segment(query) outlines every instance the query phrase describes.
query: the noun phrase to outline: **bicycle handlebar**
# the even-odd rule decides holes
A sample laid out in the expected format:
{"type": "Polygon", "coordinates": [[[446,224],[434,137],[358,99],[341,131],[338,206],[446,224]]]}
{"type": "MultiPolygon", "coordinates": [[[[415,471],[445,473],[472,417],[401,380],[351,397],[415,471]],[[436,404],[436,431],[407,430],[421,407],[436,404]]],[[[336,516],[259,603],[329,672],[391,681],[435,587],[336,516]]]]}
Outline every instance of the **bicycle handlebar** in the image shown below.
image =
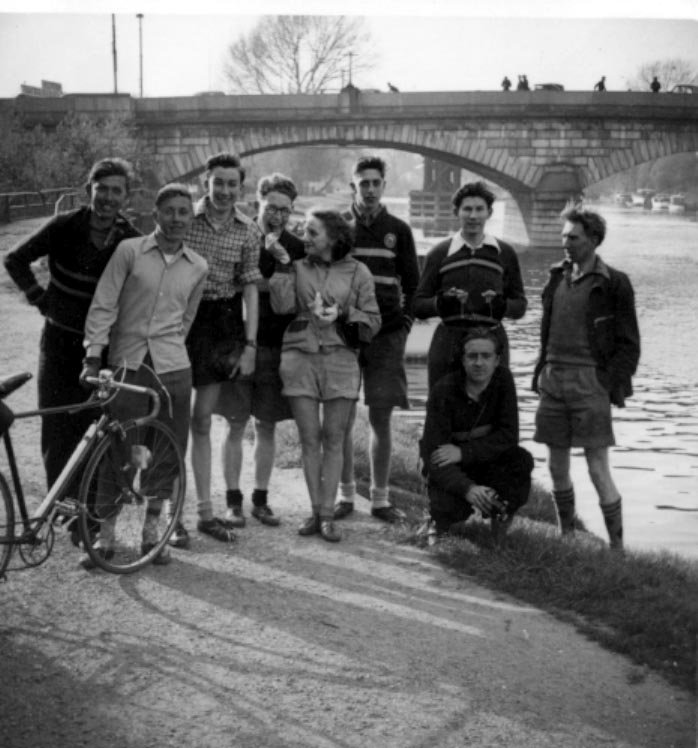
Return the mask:
{"type": "Polygon", "coordinates": [[[97,377],[89,376],[85,377],[85,381],[97,389],[97,399],[106,399],[119,390],[131,392],[138,394],[146,394],[150,397],[151,408],[148,413],[140,418],[133,419],[133,423],[137,426],[142,426],[155,419],[159,413],[161,402],[160,396],[157,391],[149,387],[145,386],[124,383],[115,379],[112,371],[108,369],[102,369],[97,377]]]}

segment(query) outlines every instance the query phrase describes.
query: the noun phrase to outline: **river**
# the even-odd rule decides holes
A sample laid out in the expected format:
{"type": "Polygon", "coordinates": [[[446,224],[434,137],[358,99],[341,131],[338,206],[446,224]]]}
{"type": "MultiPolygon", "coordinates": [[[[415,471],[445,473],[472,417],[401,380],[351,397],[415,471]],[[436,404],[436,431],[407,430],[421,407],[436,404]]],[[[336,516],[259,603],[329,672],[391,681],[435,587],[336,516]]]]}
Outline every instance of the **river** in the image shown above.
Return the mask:
{"type": "MultiPolygon", "coordinates": [[[[626,408],[613,410],[617,446],[612,449],[611,460],[615,479],[623,498],[626,546],[631,549],[671,551],[687,557],[698,558],[698,363],[695,296],[698,291],[698,225],[695,216],[676,216],[603,205],[598,208],[608,221],[607,239],[598,252],[606,262],[628,273],[634,286],[642,343],[642,356],[634,382],[635,396],[628,401],[626,408]]],[[[531,441],[537,397],[530,391],[531,374],[537,353],[541,309],[540,296],[550,264],[562,258],[562,251],[521,249],[519,254],[529,307],[523,320],[506,322],[511,344],[511,365],[517,384],[520,404],[522,445],[533,453],[536,463],[534,478],[549,486],[545,446],[531,441]]],[[[413,359],[426,351],[435,322],[416,324],[408,342],[411,411],[402,412],[402,417],[422,419],[426,394],[426,374],[424,364],[413,359]]],[[[588,477],[582,450],[572,450],[572,468],[579,514],[589,529],[606,539],[606,533],[595,493],[588,477]]],[[[487,230],[502,235],[503,206],[498,204],[487,230]]],[[[436,242],[426,242],[416,233],[420,251],[436,242]]],[[[392,207],[399,214],[399,204],[392,207]]]]}

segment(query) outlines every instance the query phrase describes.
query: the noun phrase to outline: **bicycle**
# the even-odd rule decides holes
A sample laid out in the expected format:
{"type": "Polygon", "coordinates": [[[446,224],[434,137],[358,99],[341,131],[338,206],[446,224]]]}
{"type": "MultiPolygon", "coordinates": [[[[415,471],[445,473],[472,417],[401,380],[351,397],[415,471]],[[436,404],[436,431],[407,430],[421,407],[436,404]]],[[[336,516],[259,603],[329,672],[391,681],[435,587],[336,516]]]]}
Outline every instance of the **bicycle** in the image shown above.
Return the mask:
{"type": "Polygon", "coordinates": [[[89,377],[86,381],[96,389],[89,399],[82,403],[15,413],[2,400],[32,378],[31,373],[22,373],[0,382],[0,425],[19,514],[16,523],[13,499],[8,482],[0,472],[0,580],[4,576],[15,546],[26,567],[39,566],[50,556],[55,540],[55,523],[63,518],[77,523],[76,535],[95,564],[110,573],[131,573],[145,567],[163,550],[181,515],[186,487],[186,473],[183,455],[171,429],[156,419],[160,408],[160,395],[153,388],[127,384],[116,379],[110,370],[102,370],[97,377],[89,377]],[[10,435],[13,420],[62,413],[75,413],[95,408],[101,411],[87,429],[62,471],[36,510],[30,515],[27,507],[10,435]],[[119,420],[110,413],[109,405],[122,390],[149,397],[149,411],[142,417],[119,420]],[[78,484],[77,501],[69,493],[74,482],[78,484]],[[166,500],[170,506],[163,511],[166,500]]]}

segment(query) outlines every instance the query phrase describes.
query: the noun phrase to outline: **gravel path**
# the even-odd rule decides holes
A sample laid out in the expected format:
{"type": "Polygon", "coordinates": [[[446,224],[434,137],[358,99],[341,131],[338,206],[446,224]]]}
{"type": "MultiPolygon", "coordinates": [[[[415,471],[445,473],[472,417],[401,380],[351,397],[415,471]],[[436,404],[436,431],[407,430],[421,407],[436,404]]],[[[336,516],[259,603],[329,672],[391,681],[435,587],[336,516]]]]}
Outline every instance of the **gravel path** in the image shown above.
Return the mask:
{"type": "MultiPolygon", "coordinates": [[[[251,518],[235,544],[224,545],[195,533],[190,551],[175,551],[173,564],[122,577],[78,569],[76,551],[62,535],[45,567],[11,573],[1,586],[2,608],[0,627],[0,744],[5,748],[55,747],[152,748],[175,746],[265,748],[386,748],[471,746],[510,746],[564,748],[692,745],[692,705],[689,695],[593,644],[550,616],[495,594],[439,567],[427,551],[394,544],[384,526],[366,513],[367,501],[341,526],[345,537],[337,546],[295,534],[308,509],[301,471],[283,470],[274,475],[271,503],[284,520],[280,528],[266,528],[251,518]]],[[[186,523],[195,526],[190,490],[186,523]]]]}

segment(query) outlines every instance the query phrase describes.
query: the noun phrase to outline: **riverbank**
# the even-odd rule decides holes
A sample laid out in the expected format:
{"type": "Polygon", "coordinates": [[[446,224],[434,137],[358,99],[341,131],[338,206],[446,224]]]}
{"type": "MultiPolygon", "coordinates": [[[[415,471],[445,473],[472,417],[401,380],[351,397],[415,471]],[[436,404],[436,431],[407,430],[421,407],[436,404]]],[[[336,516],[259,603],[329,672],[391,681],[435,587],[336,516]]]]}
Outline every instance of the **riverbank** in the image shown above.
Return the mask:
{"type": "MultiPolygon", "coordinates": [[[[370,518],[361,502],[354,517],[341,524],[345,539],[337,546],[297,537],[295,529],[309,509],[301,470],[291,467],[275,469],[271,489],[272,505],[284,522],[278,530],[250,523],[231,547],[195,534],[191,551],[175,551],[173,565],[122,579],[78,569],[76,552],[61,534],[53,556],[41,569],[11,572],[4,586],[0,644],[4,676],[0,685],[0,744],[14,748],[39,745],[164,746],[172,745],[318,748],[500,745],[589,748],[604,745],[666,748],[690,746],[694,735],[692,699],[685,688],[670,685],[649,668],[600,648],[576,632],[583,618],[561,621],[504,593],[496,579],[490,592],[470,576],[493,559],[484,537],[455,542],[454,550],[466,552],[460,573],[443,564],[443,546],[425,550],[411,543],[410,530],[391,529],[370,518]]],[[[0,371],[35,370],[41,319],[18,295],[0,269],[0,306],[4,312],[0,371]]],[[[501,582],[517,587],[517,579],[535,580],[554,608],[559,590],[549,584],[547,545],[520,523],[511,538],[528,537],[539,555],[535,562],[517,563],[501,582]]],[[[16,425],[17,455],[30,497],[37,498],[43,486],[36,422],[16,425]]],[[[647,609],[635,610],[629,621],[642,622],[648,611],[665,612],[654,593],[658,579],[639,575],[631,555],[621,566],[640,590],[646,583],[647,609]]],[[[595,576],[595,569],[583,553],[570,556],[580,573],[566,589],[570,598],[586,596],[587,587],[577,593],[576,580],[595,576]]],[[[11,396],[13,408],[30,408],[36,399],[33,383],[11,396]]],[[[189,489],[185,523],[195,527],[194,493],[189,489]]],[[[223,485],[219,472],[214,470],[214,493],[222,508],[223,485]]],[[[224,435],[219,418],[213,431],[216,451],[224,435]]],[[[674,621],[690,635],[696,619],[674,621]]],[[[242,479],[248,497],[252,481],[248,464],[242,479]]],[[[623,597],[624,576],[608,592],[623,597]]],[[[688,603],[697,596],[677,578],[688,603]]],[[[688,655],[684,667],[695,667],[695,658],[688,655]]],[[[503,549],[498,557],[510,559],[512,550],[503,549]]],[[[288,439],[298,459],[297,439],[288,439]]]]}

